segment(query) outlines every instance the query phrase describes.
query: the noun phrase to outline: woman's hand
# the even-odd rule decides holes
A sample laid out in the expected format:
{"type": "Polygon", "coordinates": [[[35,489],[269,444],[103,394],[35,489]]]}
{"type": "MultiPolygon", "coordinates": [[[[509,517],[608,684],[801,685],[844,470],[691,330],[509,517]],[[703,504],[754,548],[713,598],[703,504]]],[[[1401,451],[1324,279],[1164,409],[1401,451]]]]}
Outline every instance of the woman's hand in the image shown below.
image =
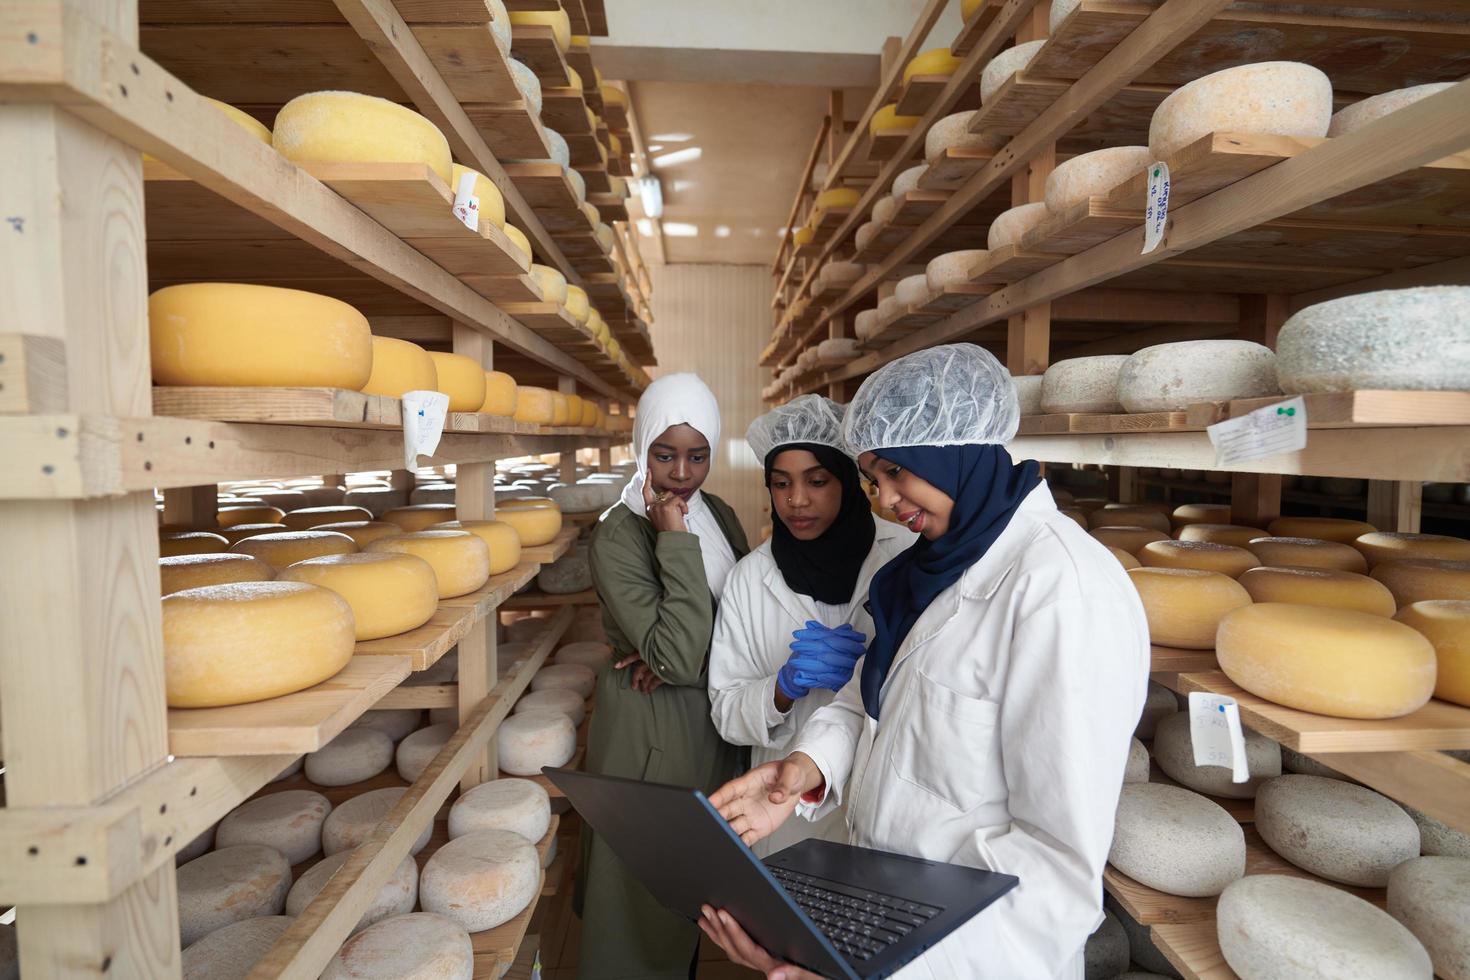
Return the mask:
{"type": "Polygon", "coordinates": [[[727,783],[710,796],[710,801],[747,845],[751,845],[769,836],[790,817],[803,794],[822,785],[822,777],[814,762],[806,755],[798,752],[779,762],[766,763],[727,783]]]}
{"type": "Polygon", "coordinates": [[[650,694],[665,684],[639,655],[635,654],[624,658],[616,663],[615,668],[622,669],[631,665],[633,667],[630,685],[634,690],[641,693],[650,694]]]}
{"type": "Polygon", "coordinates": [[[764,973],[769,980],[822,980],[818,975],[778,960],[756,943],[726,911],[703,906],[700,929],[738,965],[764,973]]]}
{"type": "Polygon", "coordinates": [[[655,494],[650,484],[645,482],[643,492],[647,517],[657,531],[687,531],[685,519],[688,513],[688,506],[682,498],[667,491],[655,494]]]}

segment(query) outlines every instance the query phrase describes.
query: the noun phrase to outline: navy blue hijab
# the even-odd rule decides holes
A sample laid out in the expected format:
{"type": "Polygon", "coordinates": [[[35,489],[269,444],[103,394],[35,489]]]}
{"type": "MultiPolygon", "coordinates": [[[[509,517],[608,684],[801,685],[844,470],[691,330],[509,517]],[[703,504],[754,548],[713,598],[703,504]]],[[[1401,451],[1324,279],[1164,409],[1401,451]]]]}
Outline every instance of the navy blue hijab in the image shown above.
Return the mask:
{"type": "Polygon", "coordinates": [[[1015,464],[1004,447],[997,445],[891,447],[873,451],[878,457],[914,473],[955,501],[947,532],[934,542],[923,538],[883,566],[870,581],[870,606],[876,633],[867,650],[860,684],[867,713],[877,720],[880,712],[880,693],[900,645],[929,604],[981,559],[1008,524],[1023,500],[1040,482],[1039,465],[1033,460],[1015,464]]]}

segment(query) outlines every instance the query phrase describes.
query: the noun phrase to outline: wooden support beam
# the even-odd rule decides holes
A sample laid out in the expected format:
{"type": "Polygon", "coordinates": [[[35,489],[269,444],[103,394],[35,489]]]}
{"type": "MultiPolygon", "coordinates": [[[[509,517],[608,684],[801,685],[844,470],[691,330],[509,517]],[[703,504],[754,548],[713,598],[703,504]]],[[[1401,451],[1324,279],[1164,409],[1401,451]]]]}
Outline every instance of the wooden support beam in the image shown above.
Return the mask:
{"type": "Polygon", "coordinates": [[[206,530],[213,529],[217,523],[217,510],[218,488],[214,483],[196,486],[164,490],[164,523],[171,526],[206,530]]]}
{"type": "Polygon", "coordinates": [[[1234,473],[1231,480],[1231,522],[1238,525],[1264,529],[1281,514],[1282,477],[1278,474],[1244,473],[1234,473]]]}
{"type": "Polygon", "coordinates": [[[1260,343],[1274,350],[1278,333],[1290,314],[1290,297],[1283,294],[1246,294],[1241,297],[1240,310],[1241,314],[1239,339],[1260,343]]]}
{"type": "Polygon", "coordinates": [[[1422,516],[1422,483],[1414,481],[1369,480],[1366,513],[1366,521],[1384,531],[1416,533],[1420,531],[1422,516]]]}

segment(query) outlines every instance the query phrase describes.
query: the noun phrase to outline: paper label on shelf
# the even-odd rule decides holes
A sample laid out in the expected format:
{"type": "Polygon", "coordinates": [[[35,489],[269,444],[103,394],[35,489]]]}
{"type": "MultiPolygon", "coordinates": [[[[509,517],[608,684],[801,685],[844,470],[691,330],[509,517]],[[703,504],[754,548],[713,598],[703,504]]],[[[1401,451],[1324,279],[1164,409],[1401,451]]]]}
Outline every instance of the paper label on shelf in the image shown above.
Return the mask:
{"type": "Polygon", "coordinates": [[[1217,465],[1230,465],[1280,454],[1302,451],[1307,443],[1307,417],[1303,398],[1299,396],[1252,411],[1243,416],[1208,426],[1206,431],[1215,450],[1217,465]]]}
{"type": "Polygon", "coordinates": [[[542,976],[542,966],[540,954],[538,949],[535,955],[532,967],[531,976],[531,980],[541,980],[542,976]]]}
{"type": "Polygon", "coordinates": [[[479,211],[479,198],[473,193],[477,176],[476,173],[468,171],[461,175],[452,209],[454,216],[472,231],[478,231],[479,211]]]}
{"type": "Polygon", "coordinates": [[[1155,250],[1163,239],[1164,231],[1167,223],[1170,191],[1170,177],[1168,165],[1159,160],[1149,167],[1144,226],[1145,239],[1142,254],[1148,254],[1155,250]]]}
{"type": "Polygon", "coordinates": [[[417,465],[417,456],[422,455],[432,456],[437,449],[448,413],[449,396],[443,392],[418,390],[404,393],[401,398],[401,410],[404,434],[404,447],[405,469],[414,470],[417,465]]]}
{"type": "Polygon", "coordinates": [[[1190,692],[1189,697],[1189,710],[1194,761],[1197,766],[1218,766],[1232,769],[1232,782],[1245,783],[1249,777],[1243,734],[1237,702],[1232,697],[1201,692],[1190,692]]]}

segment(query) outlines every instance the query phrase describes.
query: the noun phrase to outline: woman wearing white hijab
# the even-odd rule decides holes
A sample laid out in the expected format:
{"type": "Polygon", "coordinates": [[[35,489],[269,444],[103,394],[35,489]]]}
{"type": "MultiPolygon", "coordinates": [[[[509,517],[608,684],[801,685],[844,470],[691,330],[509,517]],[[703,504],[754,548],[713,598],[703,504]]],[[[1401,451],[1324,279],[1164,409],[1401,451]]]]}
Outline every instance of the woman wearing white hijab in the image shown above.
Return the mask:
{"type": "MultiPolygon", "coordinates": [[[[722,741],[711,720],[707,686],[707,664],[717,601],[732,567],[749,550],[736,514],[720,499],[701,491],[721,436],[718,406],[713,394],[695,374],[673,374],[654,381],[639,400],[633,435],[638,473],[625,490],[621,502],[603,515],[591,538],[590,564],[615,662],[601,671],[588,741],[587,771],[697,788],[709,793],[743,769],[743,752],[722,741]]],[[[579,978],[685,978],[691,976],[700,936],[695,925],[663,908],[633,877],[600,838],[584,829],[579,899],[583,925],[579,978]]]]}

